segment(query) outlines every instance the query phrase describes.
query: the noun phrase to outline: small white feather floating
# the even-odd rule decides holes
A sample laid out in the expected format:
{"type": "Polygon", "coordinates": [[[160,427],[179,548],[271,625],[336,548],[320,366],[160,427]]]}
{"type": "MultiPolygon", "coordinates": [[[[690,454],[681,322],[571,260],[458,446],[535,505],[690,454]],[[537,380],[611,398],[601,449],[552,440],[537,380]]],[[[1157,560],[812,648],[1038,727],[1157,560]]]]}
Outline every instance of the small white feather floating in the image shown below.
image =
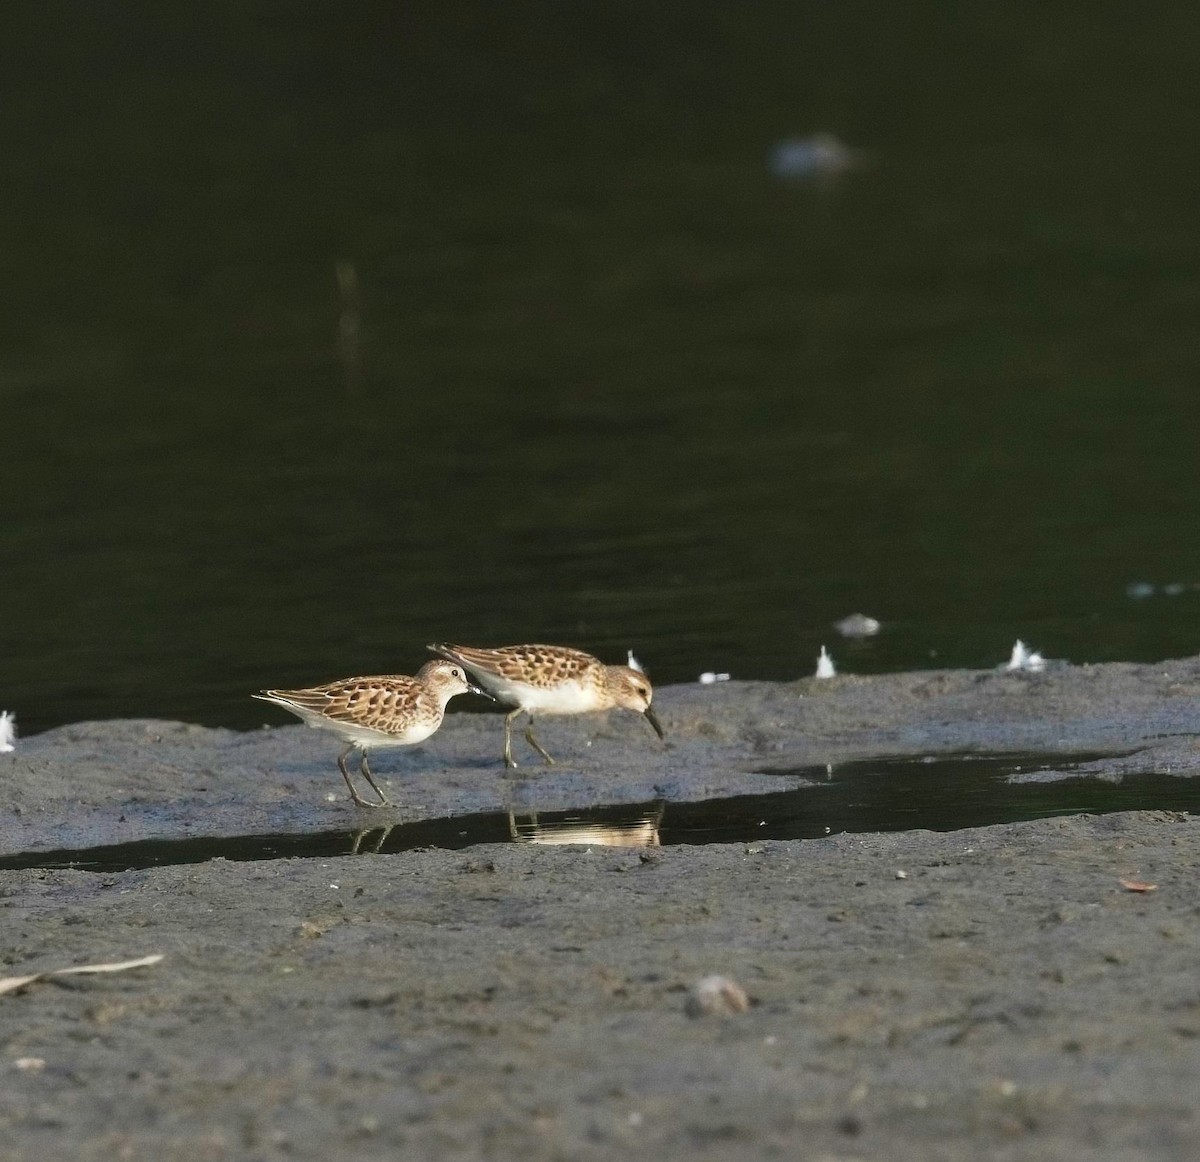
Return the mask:
{"type": "Polygon", "coordinates": [[[875,635],[880,632],[881,624],[879,620],[860,613],[855,613],[833,623],[833,627],[843,636],[850,638],[861,638],[875,635]]]}
{"type": "Polygon", "coordinates": [[[827,652],[826,647],[822,645],[816,668],[815,677],[818,679],[827,679],[835,677],[837,672],[833,660],[827,652]]]}
{"type": "Polygon", "coordinates": [[[1010,659],[1006,667],[1006,671],[1018,671],[1039,672],[1045,669],[1046,661],[1039,652],[1029,650],[1019,638],[1015,643],[1010,659]]]}
{"type": "Polygon", "coordinates": [[[15,718],[9,711],[2,711],[0,715],[0,753],[12,752],[15,748],[16,732],[15,718]]]}
{"type": "Polygon", "coordinates": [[[830,132],[819,132],[808,136],[782,139],[772,146],[768,159],[768,168],[775,177],[792,182],[814,182],[835,177],[864,163],[866,158],[862,151],[848,146],[830,132]]]}
{"type": "Polygon", "coordinates": [[[628,667],[639,672],[644,673],[644,668],[634,654],[632,650],[627,650],[628,662],[628,667]]]}
{"type": "Polygon", "coordinates": [[[728,681],[730,680],[730,674],[707,671],[700,674],[698,680],[700,684],[710,684],[728,681]]]}

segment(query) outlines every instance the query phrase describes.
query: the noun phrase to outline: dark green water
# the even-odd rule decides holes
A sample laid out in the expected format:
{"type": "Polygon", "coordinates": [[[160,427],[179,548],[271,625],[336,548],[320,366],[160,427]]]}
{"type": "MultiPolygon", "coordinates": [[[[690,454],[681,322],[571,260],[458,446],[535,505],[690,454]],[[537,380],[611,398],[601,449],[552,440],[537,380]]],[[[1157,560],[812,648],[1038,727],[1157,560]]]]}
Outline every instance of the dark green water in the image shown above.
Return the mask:
{"type": "Polygon", "coordinates": [[[141,3],[13,5],[7,12],[0,85],[4,307],[0,323],[0,697],[26,731],[85,717],[157,715],[246,727],[266,718],[247,691],[418,666],[425,640],[564,641],[618,660],[632,646],[658,681],[687,681],[706,668],[771,679],[809,672],[822,641],[849,670],[998,664],[1017,638],[1072,661],[1157,658],[1200,650],[1200,590],[1131,600],[1130,583],[1200,583],[1196,434],[1200,427],[1199,10],[1181,5],[795,3],[651,5],[618,2],[216,3],[196,7],[141,3]],[[871,164],[822,187],[778,181],[765,162],[774,141],[825,130],[870,153],[871,164]],[[359,284],[358,362],[340,358],[337,262],[353,264],[359,284]],[[885,633],[858,648],[838,644],[827,623],[857,609],[884,620],[885,633]]]}

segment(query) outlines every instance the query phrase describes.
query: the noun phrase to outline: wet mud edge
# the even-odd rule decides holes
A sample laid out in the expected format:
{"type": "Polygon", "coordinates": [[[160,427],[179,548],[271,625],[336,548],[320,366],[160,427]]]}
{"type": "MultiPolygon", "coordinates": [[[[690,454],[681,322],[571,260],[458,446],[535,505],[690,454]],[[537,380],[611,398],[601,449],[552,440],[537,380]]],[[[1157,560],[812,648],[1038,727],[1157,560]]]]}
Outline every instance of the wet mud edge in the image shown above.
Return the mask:
{"type": "MultiPolygon", "coordinates": [[[[797,1149],[832,1158],[1191,1158],[1200,1152],[1195,1096],[1200,1089],[1200,926],[1193,887],[1200,864],[1200,826],[1185,812],[1140,811],[1005,823],[979,828],[631,849],[502,843],[460,851],[428,849],[352,858],[207,863],[103,873],[28,869],[0,872],[6,970],[13,973],[163,952],[161,964],[108,978],[61,978],[0,999],[0,1108],[7,1157],[300,1158],[605,1158],[635,1150],[666,1159],[790,1157],[797,1149]],[[751,997],[750,1011],[725,1019],[687,1016],[687,990],[710,972],[735,978],[751,997]]],[[[715,703],[690,690],[664,691],[664,714],[678,742],[647,772],[642,744],[619,719],[565,730],[558,745],[582,759],[601,748],[607,758],[542,786],[546,805],[652,801],[645,788],[678,781],[682,803],[768,789],[778,770],[875,755],[1017,750],[1124,753],[1098,762],[1111,780],[1148,771],[1189,782],[1195,759],[1197,663],[1187,660],[1151,667],[1095,667],[1033,685],[982,674],[905,675],[820,689],[743,684],[715,703]]],[[[305,809],[284,817],[297,832],[347,816],[322,797],[336,784],[317,736],[298,729],[239,734],[149,723],[73,727],[28,741],[4,773],[19,832],[57,847],[54,822],[75,815],[76,834],[114,834],[84,824],[114,804],[186,823],[205,809],[245,834],[299,798],[305,809]],[[279,792],[281,768],[295,785],[279,792]]],[[[496,811],[498,782],[479,758],[497,723],[460,717],[439,751],[447,793],[424,786],[417,755],[402,785],[429,805],[496,811]]]]}

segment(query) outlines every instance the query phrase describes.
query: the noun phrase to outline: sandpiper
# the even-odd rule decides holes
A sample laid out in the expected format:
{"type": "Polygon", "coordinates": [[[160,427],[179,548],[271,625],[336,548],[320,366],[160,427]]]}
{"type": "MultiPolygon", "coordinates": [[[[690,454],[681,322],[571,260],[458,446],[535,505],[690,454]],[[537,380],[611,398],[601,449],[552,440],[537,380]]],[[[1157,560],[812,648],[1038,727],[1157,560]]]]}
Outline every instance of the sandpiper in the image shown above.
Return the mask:
{"type": "Polygon", "coordinates": [[[511,750],[511,723],[523,711],[530,716],[524,737],[549,765],[555,762],[533,735],[534,714],[567,715],[600,711],[620,707],[641,712],[662,739],[665,732],[651,706],[653,690],[645,674],[628,666],[605,664],[585,652],[566,647],[533,644],[491,648],[476,648],[433,642],[427,648],[441,656],[464,667],[486,691],[500,701],[515,707],[505,718],[504,761],[508,768],[516,767],[511,750]]]}
{"type": "Polygon", "coordinates": [[[364,808],[392,805],[375,782],[367,760],[368,750],[414,745],[428,738],[440,727],[448,700],[462,693],[486,693],[468,681],[463,664],[435,659],[423,666],[415,677],[396,675],[354,677],[311,688],[296,690],[267,690],[252,696],[280,705],[303,720],[308,726],[333,732],[347,744],[337,761],[354,803],[364,808]],[[360,771],[379,798],[378,804],[358,795],[345,761],[355,748],[361,751],[360,771]]]}

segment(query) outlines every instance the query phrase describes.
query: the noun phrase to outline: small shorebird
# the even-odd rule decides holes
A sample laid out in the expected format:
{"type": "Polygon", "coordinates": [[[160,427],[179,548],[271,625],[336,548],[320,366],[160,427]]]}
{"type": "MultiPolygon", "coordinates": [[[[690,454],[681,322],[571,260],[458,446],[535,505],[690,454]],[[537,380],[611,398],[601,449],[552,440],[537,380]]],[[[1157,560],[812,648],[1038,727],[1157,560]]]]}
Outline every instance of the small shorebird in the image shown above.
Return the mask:
{"type": "Polygon", "coordinates": [[[434,659],[423,666],[415,677],[392,675],[350,678],[311,688],[296,690],[267,690],[252,696],[281,706],[302,719],[308,726],[333,732],[347,744],[337,761],[354,803],[364,808],[392,805],[375,782],[367,761],[367,750],[414,745],[428,738],[441,726],[447,702],[460,693],[486,693],[468,681],[463,664],[434,659]],[[354,749],[361,750],[361,772],[380,799],[377,804],[364,799],[356,792],[345,761],[354,749]]]}
{"type": "Polygon", "coordinates": [[[484,649],[432,642],[427,648],[450,661],[462,665],[495,699],[515,707],[505,718],[504,762],[509,769],[516,766],[511,753],[511,723],[523,711],[530,716],[524,737],[549,765],[555,762],[533,735],[534,714],[565,715],[603,711],[617,706],[643,713],[660,738],[665,737],[661,725],[651,706],[653,690],[645,674],[629,666],[606,665],[585,652],[565,647],[533,644],[484,649]]]}

